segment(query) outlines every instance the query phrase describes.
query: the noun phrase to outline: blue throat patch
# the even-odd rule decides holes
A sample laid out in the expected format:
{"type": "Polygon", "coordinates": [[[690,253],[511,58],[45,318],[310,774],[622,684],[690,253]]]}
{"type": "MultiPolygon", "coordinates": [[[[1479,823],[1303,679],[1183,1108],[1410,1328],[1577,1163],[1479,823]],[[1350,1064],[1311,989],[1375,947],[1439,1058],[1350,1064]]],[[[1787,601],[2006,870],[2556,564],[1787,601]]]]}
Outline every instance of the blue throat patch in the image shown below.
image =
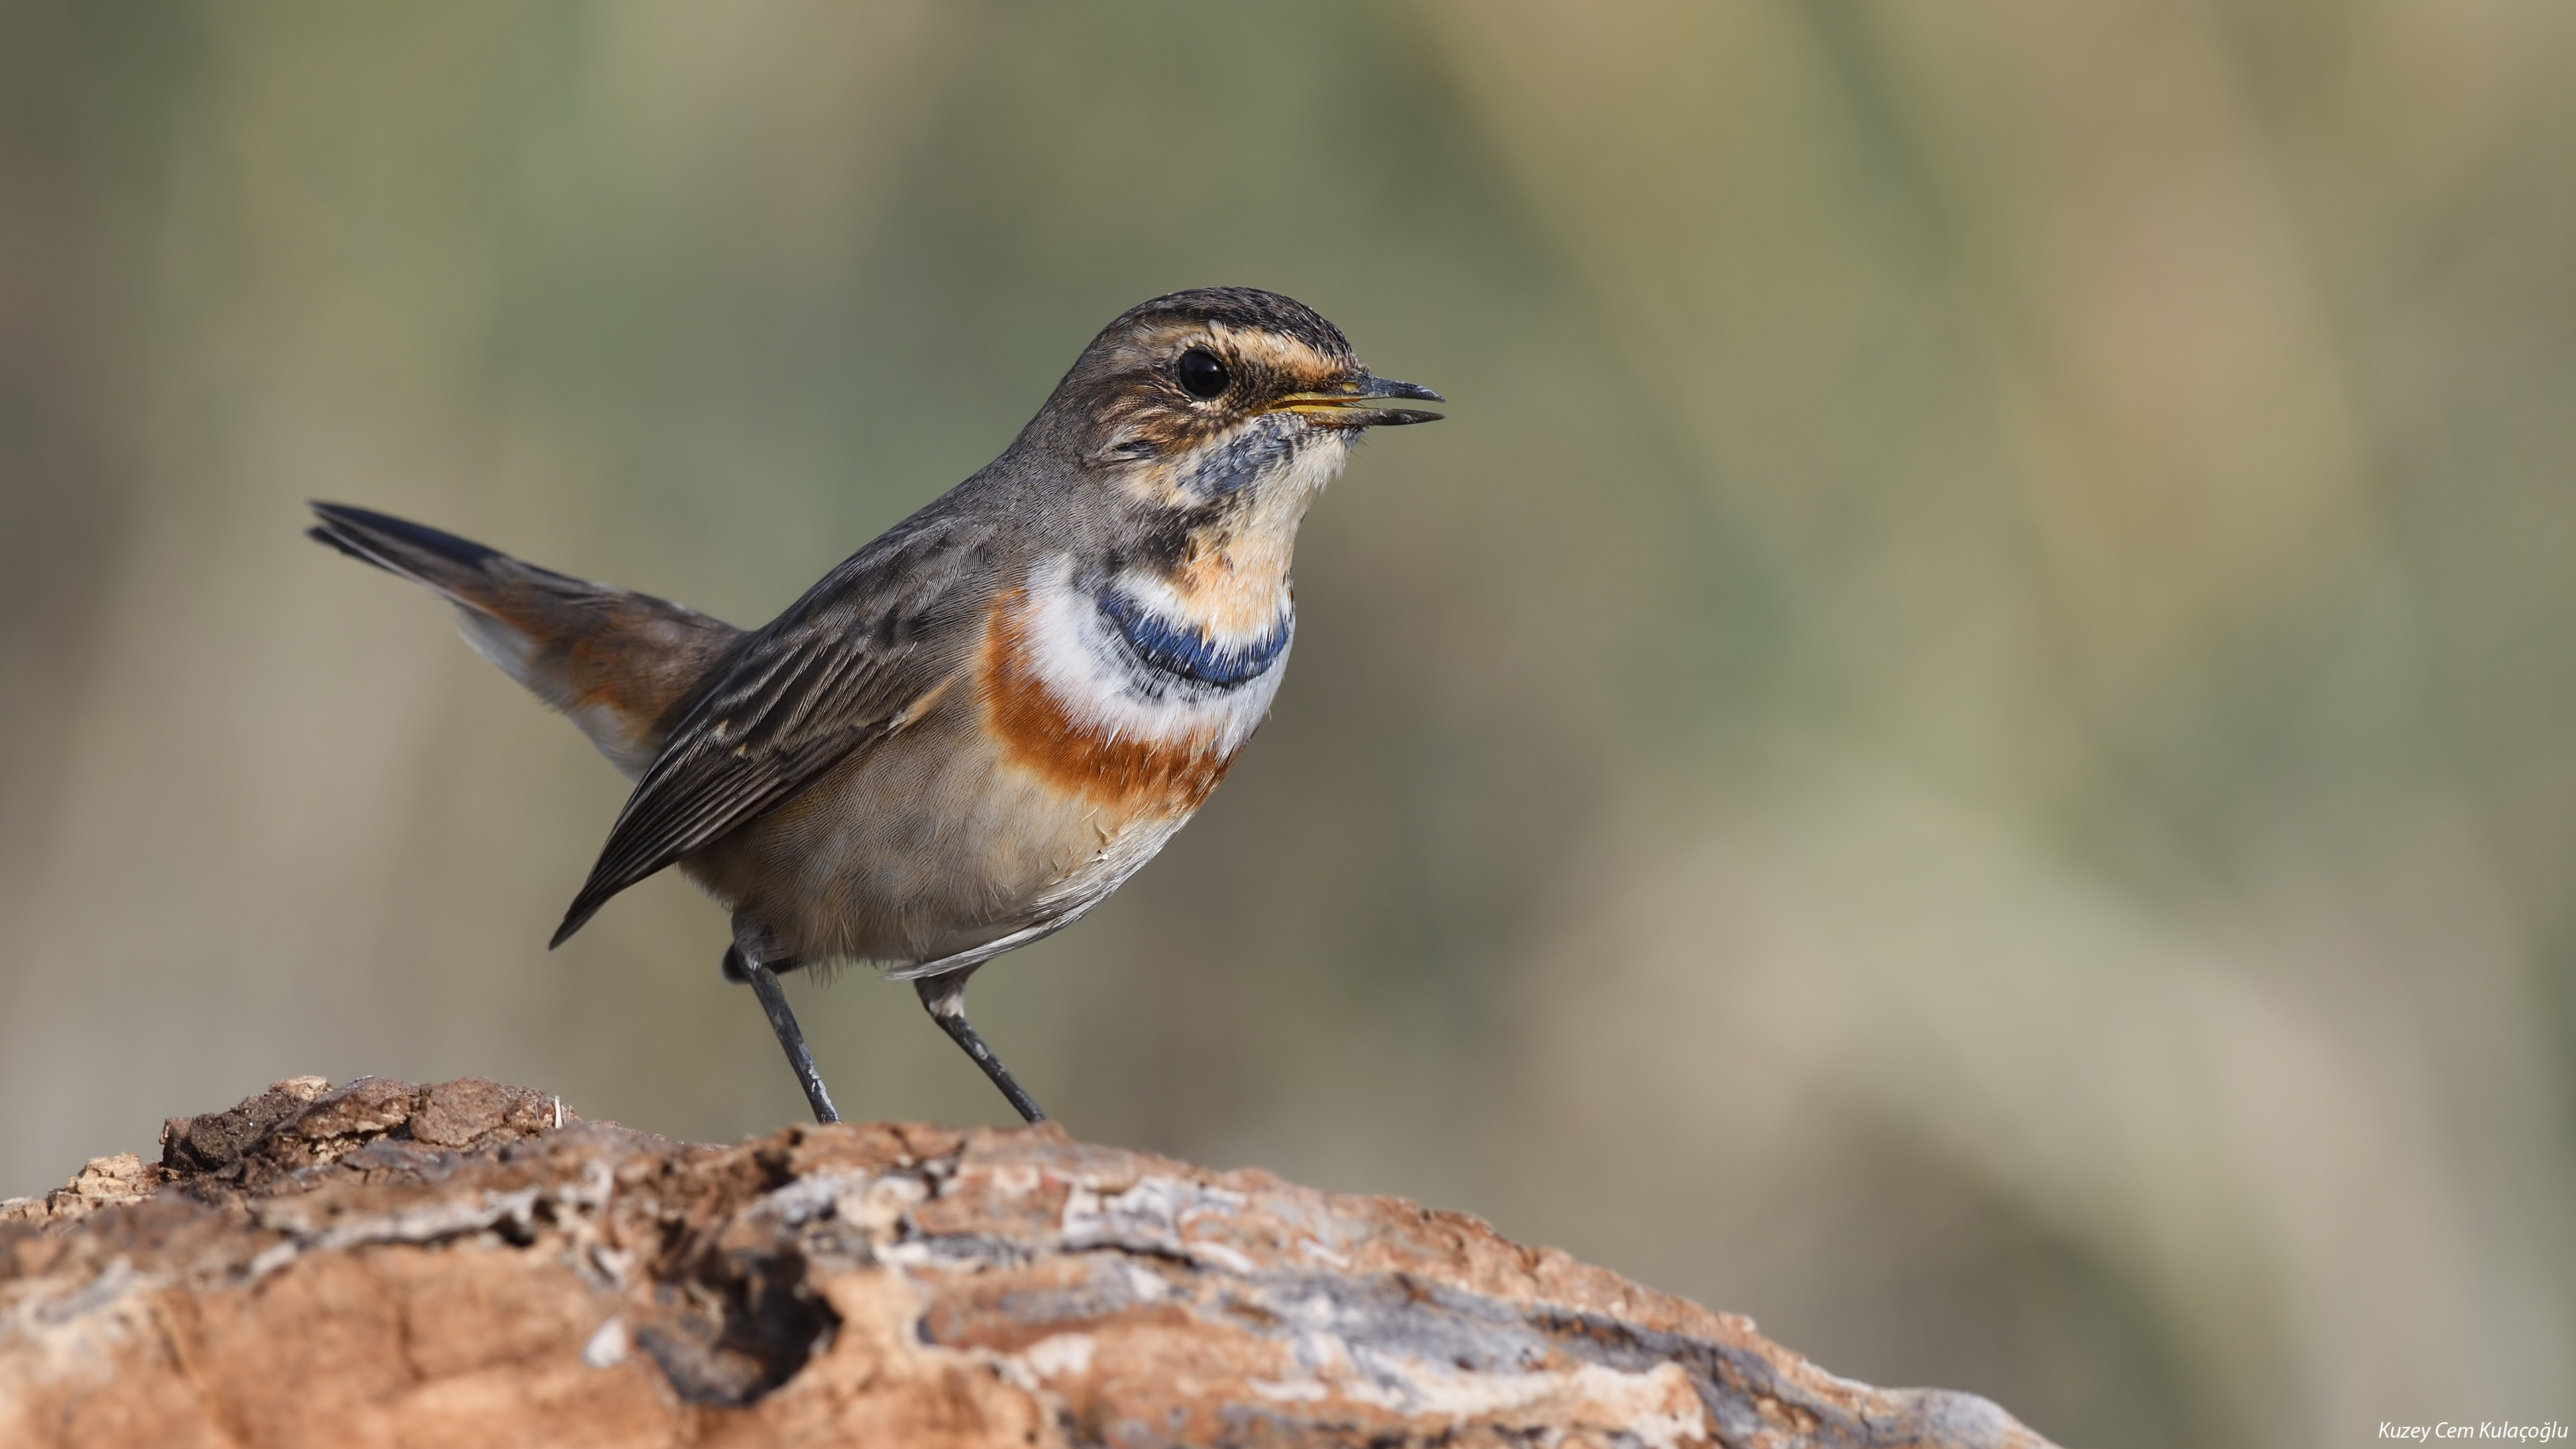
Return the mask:
{"type": "Polygon", "coordinates": [[[1288,646],[1291,631],[1285,618],[1262,637],[1241,645],[1221,646],[1197,629],[1172,626],[1114,586],[1096,594],[1097,607],[1143,663],[1159,671],[1220,688],[1235,687],[1264,673],[1288,646]]]}
{"type": "Polygon", "coordinates": [[[1288,464],[1298,449],[1298,440],[1282,431],[1283,423],[1249,428],[1201,456],[1185,486],[1212,497],[1230,494],[1259,482],[1288,464]]]}

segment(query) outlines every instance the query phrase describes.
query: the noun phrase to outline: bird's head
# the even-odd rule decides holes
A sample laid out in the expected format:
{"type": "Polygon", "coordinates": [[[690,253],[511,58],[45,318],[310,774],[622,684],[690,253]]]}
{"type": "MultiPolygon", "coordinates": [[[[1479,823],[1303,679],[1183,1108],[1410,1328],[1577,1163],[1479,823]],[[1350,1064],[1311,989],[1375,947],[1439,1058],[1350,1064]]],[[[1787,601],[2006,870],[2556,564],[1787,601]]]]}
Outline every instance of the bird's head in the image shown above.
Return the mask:
{"type": "Polygon", "coordinates": [[[1031,427],[1076,455],[1085,472],[1112,487],[1130,507],[1218,515],[1294,515],[1340,469],[1352,442],[1368,428],[1436,421],[1443,415],[1399,403],[1443,400],[1427,387],[1372,376],[1334,325],[1298,301],[1258,289],[1226,287],[1179,291],[1141,304],[1111,322],[1083,352],[1031,427]]]}

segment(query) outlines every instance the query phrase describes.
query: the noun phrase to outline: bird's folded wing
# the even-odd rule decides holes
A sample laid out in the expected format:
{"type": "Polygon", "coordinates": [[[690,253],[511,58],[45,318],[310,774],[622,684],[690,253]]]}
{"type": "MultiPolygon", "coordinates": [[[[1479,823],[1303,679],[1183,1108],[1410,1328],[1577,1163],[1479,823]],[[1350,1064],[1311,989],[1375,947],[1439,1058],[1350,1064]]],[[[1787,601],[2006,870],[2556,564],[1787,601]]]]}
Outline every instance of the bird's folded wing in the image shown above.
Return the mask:
{"type": "Polygon", "coordinates": [[[551,944],[560,945],[614,895],[783,803],[803,785],[907,719],[907,712],[969,664],[966,651],[981,634],[974,621],[990,604],[988,528],[951,524],[891,533],[836,569],[777,621],[749,636],[678,725],[635,789],[551,944]]]}

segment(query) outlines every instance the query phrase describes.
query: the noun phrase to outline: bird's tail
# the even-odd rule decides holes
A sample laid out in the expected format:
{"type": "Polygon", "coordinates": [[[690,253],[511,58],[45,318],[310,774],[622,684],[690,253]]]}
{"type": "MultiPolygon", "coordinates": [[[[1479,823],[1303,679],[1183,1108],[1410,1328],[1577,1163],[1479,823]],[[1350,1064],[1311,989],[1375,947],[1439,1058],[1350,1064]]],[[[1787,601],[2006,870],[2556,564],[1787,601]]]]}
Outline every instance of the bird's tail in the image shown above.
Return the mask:
{"type": "Polygon", "coordinates": [[[485,546],[408,521],[345,505],[316,502],[309,537],[435,590],[454,606],[467,642],[552,707],[566,714],[629,779],[638,778],[659,754],[667,735],[708,674],[742,633],[730,625],[653,597],[568,577],[525,563],[485,546]]]}

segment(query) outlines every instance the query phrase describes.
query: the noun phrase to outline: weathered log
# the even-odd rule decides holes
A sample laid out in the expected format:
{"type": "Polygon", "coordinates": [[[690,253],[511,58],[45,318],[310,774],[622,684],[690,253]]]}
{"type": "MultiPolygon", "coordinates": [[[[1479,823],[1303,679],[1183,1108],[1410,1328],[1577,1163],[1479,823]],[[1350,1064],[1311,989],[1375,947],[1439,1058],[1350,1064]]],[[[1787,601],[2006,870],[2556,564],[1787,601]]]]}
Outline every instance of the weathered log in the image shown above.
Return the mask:
{"type": "Polygon", "coordinates": [[[574,1117],[550,1097],[474,1079],[433,1085],[298,1078],[223,1112],[169,1122],[161,1162],[100,1158],[56,1194],[0,1205],[0,1443],[16,1446],[899,1444],[1407,1444],[2045,1447],[1987,1400],[1940,1390],[1881,1390],[1835,1377],[1756,1335],[1750,1321],[1653,1292],[1553,1251],[1512,1245],[1475,1218],[1390,1198],[1344,1196],[1069,1140],[1052,1128],[961,1131],[913,1125],[797,1127],[734,1147],[692,1146],[574,1117]]]}

